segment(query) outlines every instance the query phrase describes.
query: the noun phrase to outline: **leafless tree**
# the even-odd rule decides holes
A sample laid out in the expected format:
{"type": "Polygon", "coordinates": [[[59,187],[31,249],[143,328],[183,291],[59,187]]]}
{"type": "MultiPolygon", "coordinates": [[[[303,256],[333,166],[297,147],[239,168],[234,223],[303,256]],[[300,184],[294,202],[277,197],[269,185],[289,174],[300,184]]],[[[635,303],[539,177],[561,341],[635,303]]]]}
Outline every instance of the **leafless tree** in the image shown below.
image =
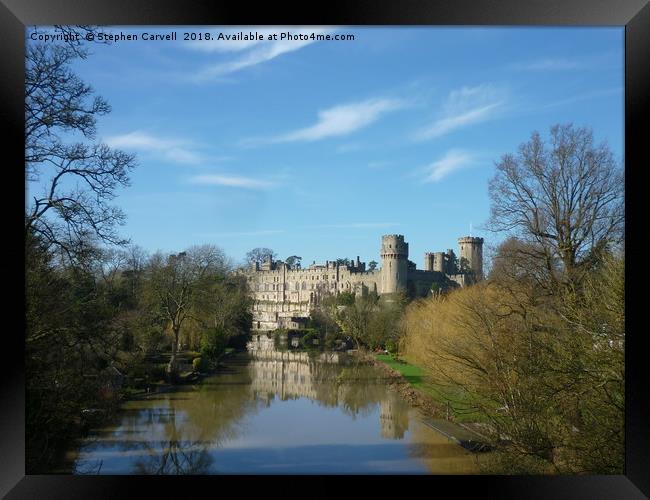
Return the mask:
{"type": "MultiPolygon", "coordinates": [[[[116,226],[124,222],[124,214],[120,209],[110,204],[118,188],[129,184],[128,172],[136,165],[134,156],[95,142],[97,117],[107,114],[111,109],[108,103],[94,92],[70,67],[74,59],[86,56],[87,52],[81,42],[46,43],[28,41],[26,52],[25,108],[25,140],[26,176],[32,190],[26,200],[25,233],[34,233],[50,246],[60,249],[72,258],[94,239],[111,244],[122,244],[126,242],[116,233],[116,226]]],[[[89,31],[91,27],[59,27],[60,32],[89,31]]]]}
{"type": "Polygon", "coordinates": [[[492,203],[488,228],[494,231],[505,231],[526,243],[517,247],[527,253],[526,258],[545,270],[549,285],[567,284],[572,285],[580,282],[585,272],[603,250],[622,243],[624,228],[624,191],[623,168],[619,167],[606,143],[594,146],[592,130],[585,128],[574,128],[572,124],[551,126],[549,142],[544,142],[537,131],[533,133],[530,140],[520,146],[517,154],[505,154],[496,165],[497,172],[490,182],[489,191],[492,203]]]}

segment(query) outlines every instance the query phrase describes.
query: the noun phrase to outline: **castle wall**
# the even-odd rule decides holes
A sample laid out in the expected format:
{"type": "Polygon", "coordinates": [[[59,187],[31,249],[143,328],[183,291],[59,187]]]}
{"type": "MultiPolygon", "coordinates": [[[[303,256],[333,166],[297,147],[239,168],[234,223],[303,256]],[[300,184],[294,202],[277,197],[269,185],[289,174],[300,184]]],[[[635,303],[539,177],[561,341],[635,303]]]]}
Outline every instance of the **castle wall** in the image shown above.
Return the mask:
{"type": "Polygon", "coordinates": [[[412,294],[419,297],[427,296],[429,293],[433,284],[436,283],[443,284],[445,281],[445,276],[443,273],[435,271],[417,270],[411,270],[408,274],[408,287],[412,294]]]}
{"type": "Polygon", "coordinates": [[[249,287],[255,301],[253,307],[253,330],[271,330],[293,323],[292,318],[308,318],[312,309],[319,304],[324,296],[348,292],[360,295],[370,293],[381,293],[381,270],[361,271],[356,269],[365,269],[365,266],[351,267],[328,263],[324,266],[314,266],[304,269],[289,269],[285,264],[280,264],[275,268],[254,271],[248,274],[249,287]]]}
{"type": "MultiPolygon", "coordinates": [[[[301,319],[308,318],[312,310],[319,305],[323,297],[348,292],[357,295],[364,295],[375,292],[379,295],[404,291],[416,296],[427,296],[433,283],[445,284],[451,280],[462,286],[473,283],[476,279],[472,274],[460,273],[451,265],[454,254],[452,250],[425,254],[425,270],[408,269],[408,246],[403,235],[383,235],[381,253],[382,268],[378,270],[366,271],[365,264],[356,259],[350,267],[327,261],[325,265],[314,265],[304,269],[291,269],[284,263],[267,260],[261,266],[255,265],[246,273],[253,300],[253,330],[266,331],[299,324],[301,319]]],[[[461,256],[465,257],[474,271],[482,272],[482,238],[459,238],[461,256]]]]}

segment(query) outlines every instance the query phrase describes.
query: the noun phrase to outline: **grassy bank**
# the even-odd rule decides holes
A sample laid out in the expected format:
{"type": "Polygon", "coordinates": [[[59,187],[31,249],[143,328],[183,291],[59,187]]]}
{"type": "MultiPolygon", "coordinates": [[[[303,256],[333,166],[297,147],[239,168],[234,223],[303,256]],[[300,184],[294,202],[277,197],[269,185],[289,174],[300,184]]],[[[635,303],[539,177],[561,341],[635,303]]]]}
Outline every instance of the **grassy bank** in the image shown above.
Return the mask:
{"type": "Polygon", "coordinates": [[[449,418],[457,422],[466,423],[482,421],[479,415],[472,407],[473,397],[467,392],[452,386],[445,386],[431,382],[424,369],[403,359],[397,359],[387,354],[376,354],[374,358],[397,372],[419,393],[433,400],[449,418]]]}

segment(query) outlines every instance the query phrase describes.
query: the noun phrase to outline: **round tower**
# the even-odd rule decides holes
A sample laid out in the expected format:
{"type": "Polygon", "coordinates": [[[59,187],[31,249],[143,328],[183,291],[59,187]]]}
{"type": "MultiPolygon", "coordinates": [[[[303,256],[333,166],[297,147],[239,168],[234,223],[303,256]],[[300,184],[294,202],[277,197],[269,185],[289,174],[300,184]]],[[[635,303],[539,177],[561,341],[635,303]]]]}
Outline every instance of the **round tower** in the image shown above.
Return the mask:
{"type": "Polygon", "coordinates": [[[433,271],[434,269],[434,260],[435,254],[431,252],[426,252],[424,255],[424,270],[427,271],[433,271]]]}
{"type": "Polygon", "coordinates": [[[408,243],[405,243],[403,235],[384,235],[382,238],[382,243],[380,255],[382,260],[381,277],[381,294],[394,293],[406,289],[407,283],[408,255],[408,243]]]}
{"type": "Polygon", "coordinates": [[[460,250],[460,259],[459,264],[461,268],[465,267],[473,272],[478,280],[482,278],[483,268],[483,262],[482,251],[484,238],[467,236],[459,238],[458,242],[460,250]]]}

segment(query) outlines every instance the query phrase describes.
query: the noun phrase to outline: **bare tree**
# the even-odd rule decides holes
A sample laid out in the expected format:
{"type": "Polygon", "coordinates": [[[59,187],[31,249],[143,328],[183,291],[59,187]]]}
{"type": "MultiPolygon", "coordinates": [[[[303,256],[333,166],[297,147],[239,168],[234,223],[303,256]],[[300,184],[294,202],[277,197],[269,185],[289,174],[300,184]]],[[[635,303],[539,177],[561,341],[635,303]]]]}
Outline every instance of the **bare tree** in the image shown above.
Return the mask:
{"type": "Polygon", "coordinates": [[[579,283],[589,267],[598,257],[600,252],[623,241],[624,221],[624,192],[623,169],[618,166],[607,144],[594,145],[592,130],[585,128],[574,128],[572,124],[551,126],[549,142],[545,143],[537,132],[533,133],[530,140],[520,146],[517,154],[505,154],[496,166],[497,172],[490,182],[489,191],[492,202],[489,230],[508,232],[526,243],[517,248],[527,253],[526,258],[545,270],[550,285],[579,283]]]}
{"type": "MultiPolygon", "coordinates": [[[[88,246],[88,242],[94,238],[110,244],[126,243],[117,234],[115,228],[124,221],[124,212],[109,203],[115,196],[117,187],[129,185],[128,173],[136,165],[134,156],[95,142],[97,117],[110,113],[110,106],[69,68],[74,59],[86,56],[87,52],[81,42],[70,41],[61,44],[33,42],[27,43],[26,58],[25,104],[25,151],[27,180],[35,191],[28,196],[25,218],[25,233],[34,233],[50,246],[61,249],[70,257],[88,246]],[[77,142],[65,142],[73,137],[77,142]]],[[[58,27],[62,33],[75,33],[75,27],[58,27]]],[[[78,31],[86,33],[93,28],[81,26],[78,31]]]]}
{"type": "Polygon", "coordinates": [[[193,318],[195,310],[202,294],[201,290],[209,286],[209,278],[216,273],[222,274],[228,265],[222,250],[212,245],[205,245],[192,247],[182,253],[166,255],[157,254],[152,257],[149,263],[149,278],[147,282],[149,289],[147,296],[148,300],[159,309],[162,316],[169,324],[173,333],[172,354],[167,369],[169,376],[173,377],[177,371],[177,355],[180,331],[186,321],[193,318]]]}

